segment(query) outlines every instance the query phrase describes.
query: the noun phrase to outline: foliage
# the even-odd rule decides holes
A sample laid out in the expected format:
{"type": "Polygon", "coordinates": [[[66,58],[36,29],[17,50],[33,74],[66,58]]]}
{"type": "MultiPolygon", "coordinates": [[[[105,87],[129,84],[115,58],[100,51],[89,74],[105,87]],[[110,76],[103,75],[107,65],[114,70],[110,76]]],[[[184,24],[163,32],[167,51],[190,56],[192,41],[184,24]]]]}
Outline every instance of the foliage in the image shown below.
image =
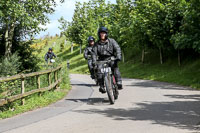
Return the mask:
{"type": "Polygon", "coordinates": [[[63,41],[60,45],[60,51],[61,53],[64,49],[64,43],[63,41]]]}
{"type": "Polygon", "coordinates": [[[173,36],[173,40],[175,45],[175,48],[185,49],[187,48],[191,48],[195,50],[196,52],[200,52],[200,24],[199,26],[200,20],[200,13],[199,15],[200,9],[200,2],[197,0],[190,0],[187,4],[184,11],[183,16],[182,24],[180,28],[180,32],[178,32],[173,36]]]}
{"type": "Polygon", "coordinates": [[[2,0],[0,3],[1,6],[0,11],[0,17],[3,23],[4,24],[8,25],[8,26],[13,23],[19,23],[21,24],[23,29],[26,31],[26,35],[31,35],[35,33],[38,33],[42,28],[37,25],[41,24],[46,24],[44,23],[48,22],[48,17],[45,15],[50,13],[50,14],[54,12],[54,10],[53,8],[56,4],[54,0],[46,0],[40,1],[28,0],[24,0],[19,2],[18,0],[2,0]]]}
{"type": "Polygon", "coordinates": [[[1,59],[0,68],[0,76],[9,76],[17,74],[18,71],[19,73],[21,64],[20,60],[20,56],[19,58],[18,53],[14,53],[10,58],[6,58],[6,57],[1,59]]]}
{"type": "Polygon", "coordinates": [[[106,3],[105,0],[90,0],[89,2],[81,4],[77,2],[75,12],[73,17],[72,22],[68,22],[61,18],[61,25],[66,36],[71,41],[81,45],[87,45],[86,38],[91,35],[98,39],[97,31],[100,26],[106,26],[109,30],[109,36],[115,39],[121,46],[122,50],[128,47],[132,47],[147,51],[154,49],[160,51],[160,59],[164,56],[161,54],[170,55],[168,54],[175,55],[177,49],[178,50],[186,51],[189,49],[193,49],[193,53],[199,52],[200,48],[200,43],[199,20],[200,2],[197,0],[192,0],[188,1],[184,0],[134,0],[136,1],[128,0],[117,0],[116,4],[106,3]]]}
{"type": "MultiPolygon", "coordinates": [[[[22,62],[20,62],[21,58],[18,55],[18,53],[14,53],[10,58],[2,58],[0,62],[1,62],[0,65],[0,77],[12,76],[13,75],[17,74],[19,71],[20,73],[20,69],[22,62]]],[[[20,89],[19,91],[15,91],[16,88],[20,88],[19,85],[20,87],[20,82],[17,80],[13,82],[12,81],[10,82],[5,83],[4,81],[4,83],[0,83],[0,98],[6,97],[4,96],[6,95],[11,95],[19,93],[20,89]],[[2,93],[5,92],[5,94],[2,93]]]]}
{"type": "MultiPolygon", "coordinates": [[[[21,101],[19,100],[16,101],[8,104],[4,106],[0,107],[0,119],[11,117],[18,114],[31,110],[42,107],[46,106],[58,100],[63,98],[71,87],[70,86],[69,72],[68,71],[66,67],[66,60],[61,56],[57,58],[56,63],[51,66],[47,67],[49,68],[44,67],[43,69],[48,69],[54,67],[63,63],[63,67],[59,73],[59,77],[62,77],[62,81],[59,86],[61,87],[57,90],[44,92],[41,97],[37,94],[32,95],[25,98],[26,100],[25,105],[21,107],[21,101]]],[[[48,37],[45,37],[47,38],[36,40],[35,39],[35,44],[34,44],[30,47],[35,50],[36,50],[34,55],[38,58],[43,58],[44,54],[55,41],[57,45],[54,48],[55,54],[59,53],[60,47],[63,42],[66,38],[65,37],[59,38],[61,37],[52,37],[52,39],[48,37]],[[43,48],[41,50],[38,54],[37,49],[36,44],[43,48]],[[49,42],[47,46],[45,46],[46,39],[49,42]]],[[[21,84],[20,80],[17,80],[13,82],[8,82],[0,83],[0,99],[9,96],[21,93],[21,84]]],[[[26,92],[37,88],[36,79],[35,77],[25,78],[25,84],[26,92]]],[[[48,86],[48,82],[47,75],[41,75],[40,78],[41,88],[46,87],[48,86]]],[[[54,72],[51,77],[51,81],[54,82],[54,72]]],[[[65,51],[65,46],[64,49],[65,51]]]]}
{"type": "Polygon", "coordinates": [[[18,43],[26,39],[27,40],[33,39],[34,35],[38,33],[43,30],[46,30],[40,25],[46,25],[49,21],[48,14],[52,14],[54,11],[55,6],[56,8],[56,0],[44,0],[40,1],[30,0],[21,0],[23,1],[15,0],[1,0],[0,3],[0,31],[2,34],[2,36],[0,36],[0,40],[2,40],[0,44],[2,47],[3,45],[5,49],[2,54],[9,58],[9,57],[12,53],[17,52],[12,48],[16,43],[16,39],[18,43]]]}

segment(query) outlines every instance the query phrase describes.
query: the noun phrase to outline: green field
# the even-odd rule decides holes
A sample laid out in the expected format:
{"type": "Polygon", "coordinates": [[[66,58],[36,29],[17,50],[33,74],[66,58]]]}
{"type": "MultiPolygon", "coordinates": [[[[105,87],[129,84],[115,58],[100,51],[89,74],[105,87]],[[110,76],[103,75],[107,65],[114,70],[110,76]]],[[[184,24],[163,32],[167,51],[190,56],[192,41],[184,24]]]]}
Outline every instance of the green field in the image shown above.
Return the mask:
{"type": "Polygon", "coordinates": [[[141,79],[145,79],[152,80],[161,81],[178,84],[179,85],[188,86],[196,89],[200,89],[200,60],[190,57],[182,57],[181,66],[178,65],[176,55],[173,57],[165,57],[164,63],[161,65],[159,61],[159,53],[156,51],[150,51],[146,52],[145,58],[145,62],[141,64],[141,52],[127,47],[126,52],[126,62],[119,65],[121,73],[123,77],[141,79]]]}
{"type": "Polygon", "coordinates": [[[200,75],[199,71],[200,63],[199,61],[197,61],[189,65],[185,65],[181,67],[178,66],[169,62],[166,63],[162,65],[158,64],[149,64],[135,63],[132,61],[128,61],[130,62],[122,63],[120,65],[120,70],[122,74],[123,77],[141,79],[146,79],[151,80],[162,81],[171,83],[175,83],[179,85],[188,86],[196,89],[200,89],[200,75]]]}

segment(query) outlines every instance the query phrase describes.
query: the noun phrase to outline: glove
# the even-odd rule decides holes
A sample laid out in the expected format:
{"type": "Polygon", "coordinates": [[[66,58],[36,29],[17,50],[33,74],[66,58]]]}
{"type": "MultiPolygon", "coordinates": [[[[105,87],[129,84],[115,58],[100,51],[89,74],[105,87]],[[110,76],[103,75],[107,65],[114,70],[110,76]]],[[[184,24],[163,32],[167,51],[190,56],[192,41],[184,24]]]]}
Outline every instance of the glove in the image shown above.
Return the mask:
{"type": "Polygon", "coordinates": [[[93,56],[89,55],[88,54],[87,59],[91,59],[92,57],[93,56]]]}
{"type": "Polygon", "coordinates": [[[111,61],[115,61],[116,59],[113,55],[111,58],[111,61]]]}
{"type": "Polygon", "coordinates": [[[92,62],[92,64],[95,68],[96,65],[97,67],[96,62],[92,62]]]}
{"type": "Polygon", "coordinates": [[[97,65],[95,65],[94,68],[95,71],[97,69],[97,65]]]}
{"type": "Polygon", "coordinates": [[[121,56],[117,55],[116,60],[117,61],[121,61],[121,56]]]}

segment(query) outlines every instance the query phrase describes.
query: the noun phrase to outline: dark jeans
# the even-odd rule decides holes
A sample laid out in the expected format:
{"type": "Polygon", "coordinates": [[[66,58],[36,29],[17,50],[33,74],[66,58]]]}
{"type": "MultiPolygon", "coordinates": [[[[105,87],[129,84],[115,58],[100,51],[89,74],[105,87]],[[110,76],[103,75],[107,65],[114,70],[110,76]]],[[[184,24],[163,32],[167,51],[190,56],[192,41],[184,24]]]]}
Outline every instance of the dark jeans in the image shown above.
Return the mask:
{"type": "Polygon", "coordinates": [[[92,62],[92,60],[88,60],[88,66],[90,73],[93,78],[94,75],[94,68],[92,62]]]}
{"type": "MultiPolygon", "coordinates": [[[[113,63],[112,61],[110,65],[111,67],[111,68],[114,73],[114,74],[117,84],[122,84],[122,82],[121,75],[119,70],[117,61],[113,61],[113,63]]],[[[98,74],[97,79],[98,77],[98,81],[100,84],[100,86],[104,85],[104,84],[103,80],[104,81],[103,77],[103,73],[102,75],[100,71],[103,66],[101,65],[103,64],[97,66],[98,70],[98,74]]]]}

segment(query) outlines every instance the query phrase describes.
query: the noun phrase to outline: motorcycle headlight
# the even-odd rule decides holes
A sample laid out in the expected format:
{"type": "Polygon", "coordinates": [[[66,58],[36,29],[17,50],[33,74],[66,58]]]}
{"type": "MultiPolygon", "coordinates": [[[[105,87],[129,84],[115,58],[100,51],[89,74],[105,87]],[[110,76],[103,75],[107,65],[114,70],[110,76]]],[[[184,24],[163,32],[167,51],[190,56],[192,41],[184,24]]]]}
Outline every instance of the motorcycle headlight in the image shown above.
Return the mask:
{"type": "Polygon", "coordinates": [[[56,61],[53,59],[49,60],[53,63],[56,61]]]}

